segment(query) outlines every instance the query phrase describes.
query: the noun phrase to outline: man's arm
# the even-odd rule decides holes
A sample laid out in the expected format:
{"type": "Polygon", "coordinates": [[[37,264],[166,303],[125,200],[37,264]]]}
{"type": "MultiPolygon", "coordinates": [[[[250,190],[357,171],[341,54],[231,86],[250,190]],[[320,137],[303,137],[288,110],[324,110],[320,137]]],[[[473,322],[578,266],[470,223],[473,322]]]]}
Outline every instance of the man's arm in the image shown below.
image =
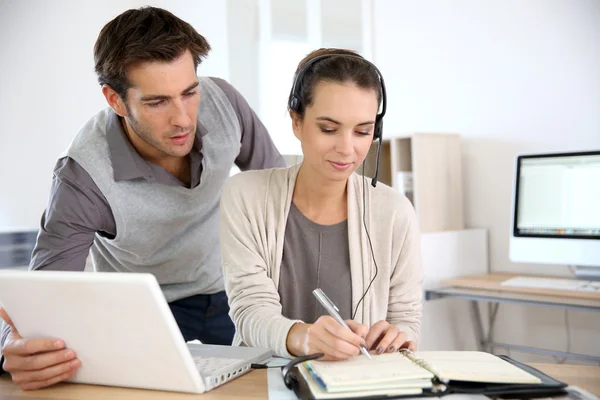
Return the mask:
{"type": "Polygon", "coordinates": [[[100,232],[113,238],[116,234],[116,225],[109,204],[89,175],[77,162],[67,157],[58,161],[54,173],[49,202],[41,220],[40,229],[30,264],[30,270],[48,270],[83,271],[90,247],[93,243],[96,232],[100,232]]]}
{"type": "Polygon", "coordinates": [[[238,117],[242,132],[240,152],[235,162],[238,167],[242,170],[246,170],[265,169],[286,166],[283,158],[275,146],[270,136],[265,127],[245,99],[234,87],[224,80],[219,78],[211,78],[211,80],[221,88],[227,97],[238,117]]]}
{"type": "MultiPolygon", "coordinates": [[[[55,167],[48,205],[42,217],[40,229],[29,267],[32,270],[51,270],[80,271],[84,270],[87,257],[97,231],[105,232],[109,236],[116,236],[116,226],[112,212],[107,201],[86,171],[71,158],[63,158],[58,161],[55,167]]],[[[11,329],[8,324],[3,322],[0,335],[0,349],[3,348],[11,329]]],[[[0,373],[4,360],[3,355],[0,359],[0,373]]]]}

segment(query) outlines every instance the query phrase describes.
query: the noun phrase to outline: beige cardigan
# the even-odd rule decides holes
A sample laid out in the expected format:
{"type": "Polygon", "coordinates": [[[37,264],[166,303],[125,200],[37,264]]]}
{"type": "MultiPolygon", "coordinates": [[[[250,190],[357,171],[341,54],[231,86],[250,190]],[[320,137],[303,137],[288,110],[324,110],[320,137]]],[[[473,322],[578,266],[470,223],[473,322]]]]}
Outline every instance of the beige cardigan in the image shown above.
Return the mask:
{"type": "MultiPolygon", "coordinates": [[[[271,349],[279,356],[291,357],[287,350],[286,341],[287,333],[295,322],[282,316],[278,286],[285,230],[299,165],[287,168],[242,172],[232,177],[224,186],[221,202],[221,240],[225,286],[229,298],[230,314],[236,328],[233,344],[267,348],[271,349]]],[[[378,274],[357,312],[355,319],[369,326],[380,320],[386,320],[406,332],[411,340],[419,341],[422,300],[422,268],[419,230],[413,207],[403,195],[380,182],[374,189],[365,178],[366,196],[366,224],[371,238],[378,269],[378,274]]],[[[363,224],[363,177],[353,173],[348,180],[347,193],[352,302],[353,312],[376,271],[363,224]]]]}

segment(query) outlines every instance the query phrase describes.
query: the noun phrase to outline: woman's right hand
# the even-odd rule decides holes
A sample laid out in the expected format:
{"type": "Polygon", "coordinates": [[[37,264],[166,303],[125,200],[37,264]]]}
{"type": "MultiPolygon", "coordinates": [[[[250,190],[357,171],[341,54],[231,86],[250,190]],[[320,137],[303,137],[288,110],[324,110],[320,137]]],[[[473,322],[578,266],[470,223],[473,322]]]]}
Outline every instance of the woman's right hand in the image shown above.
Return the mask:
{"type": "Polygon", "coordinates": [[[313,324],[298,323],[293,326],[288,333],[286,344],[291,355],[298,356],[319,353],[324,353],[325,356],[319,360],[344,360],[354,356],[359,355],[361,344],[366,346],[365,338],[369,331],[368,327],[351,320],[345,320],[350,330],[342,326],[332,317],[328,315],[322,316],[313,324]]]}

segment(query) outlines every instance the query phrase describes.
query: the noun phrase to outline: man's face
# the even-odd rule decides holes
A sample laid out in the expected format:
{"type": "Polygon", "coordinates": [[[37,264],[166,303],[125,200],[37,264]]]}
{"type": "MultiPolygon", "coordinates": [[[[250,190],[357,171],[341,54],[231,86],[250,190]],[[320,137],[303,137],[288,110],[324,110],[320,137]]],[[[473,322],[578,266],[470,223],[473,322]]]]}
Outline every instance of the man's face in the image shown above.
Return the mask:
{"type": "Polygon", "coordinates": [[[128,71],[128,79],[132,87],[128,88],[126,106],[127,114],[125,118],[129,130],[128,135],[134,146],[142,155],[149,159],[158,161],[173,157],[184,157],[190,152],[194,142],[200,96],[197,77],[191,52],[187,51],[175,60],[168,62],[149,62],[131,67],[128,71]]]}

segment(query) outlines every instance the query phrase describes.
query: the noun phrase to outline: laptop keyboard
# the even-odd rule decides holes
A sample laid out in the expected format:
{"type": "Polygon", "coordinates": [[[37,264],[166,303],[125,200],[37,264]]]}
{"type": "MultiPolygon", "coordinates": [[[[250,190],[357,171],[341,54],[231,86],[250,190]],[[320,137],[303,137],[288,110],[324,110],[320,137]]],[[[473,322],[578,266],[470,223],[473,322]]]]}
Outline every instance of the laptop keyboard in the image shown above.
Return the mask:
{"type": "Polygon", "coordinates": [[[243,361],[243,359],[224,358],[214,357],[193,357],[193,358],[198,370],[204,375],[212,375],[216,371],[239,362],[243,361]]]}

